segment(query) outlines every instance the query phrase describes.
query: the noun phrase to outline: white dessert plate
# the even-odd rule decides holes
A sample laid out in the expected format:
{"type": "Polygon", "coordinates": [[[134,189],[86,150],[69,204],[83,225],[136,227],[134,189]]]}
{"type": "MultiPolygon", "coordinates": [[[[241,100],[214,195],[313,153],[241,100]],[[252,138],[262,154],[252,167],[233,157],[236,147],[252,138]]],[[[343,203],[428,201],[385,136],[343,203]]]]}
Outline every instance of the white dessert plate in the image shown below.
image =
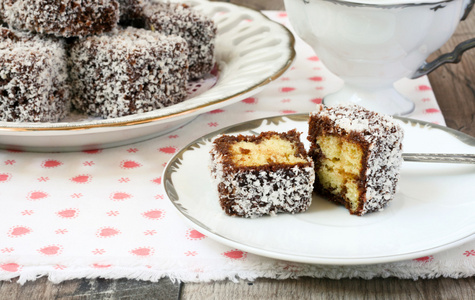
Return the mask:
{"type": "MultiPolygon", "coordinates": [[[[260,119],[240,124],[207,135],[195,141],[180,151],[170,162],[164,172],[163,177],[166,193],[176,209],[191,226],[218,242],[252,253],[272,258],[305,263],[346,265],[379,263],[418,258],[450,248],[475,238],[475,165],[403,162],[399,189],[394,200],[382,211],[368,214],[361,217],[350,215],[345,208],[314,195],[310,209],[306,212],[298,214],[281,214],[253,219],[226,216],[220,207],[216,187],[212,182],[209,168],[211,144],[212,139],[219,134],[253,134],[270,130],[284,132],[294,128],[303,133],[301,138],[308,150],[309,144],[307,140],[308,114],[298,114],[260,119]]],[[[405,131],[404,152],[439,153],[475,153],[475,139],[462,133],[437,125],[405,118],[396,118],[405,131]]]]}
{"type": "Polygon", "coordinates": [[[212,18],[218,27],[215,50],[219,73],[217,80],[213,86],[181,103],[151,112],[111,119],[94,119],[78,115],[66,122],[52,123],[36,123],[0,122],[0,148],[17,149],[35,151],[70,151],[94,149],[123,145],[147,139],[167,133],[190,121],[198,115],[242,100],[260,91],[267,84],[280,76],[291,64],[295,57],[294,37],[284,26],[272,21],[259,12],[246,8],[227,3],[192,0],[185,2],[212,18]]]}

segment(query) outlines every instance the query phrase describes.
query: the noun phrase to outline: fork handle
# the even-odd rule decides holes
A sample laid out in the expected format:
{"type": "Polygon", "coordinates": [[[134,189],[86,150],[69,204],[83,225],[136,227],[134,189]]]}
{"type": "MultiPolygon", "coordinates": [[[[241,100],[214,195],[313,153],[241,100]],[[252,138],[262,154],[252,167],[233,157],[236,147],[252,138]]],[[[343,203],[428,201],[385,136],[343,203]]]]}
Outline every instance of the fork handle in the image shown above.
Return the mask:
{"type": "Polygon", "coordinates": [[[456,163],[471,164],[475,164],[475,154],[448,154],[426,153],[403,153],[402,156],[404,161],[417,162],[423,162],[446,163],[456,163]]]}

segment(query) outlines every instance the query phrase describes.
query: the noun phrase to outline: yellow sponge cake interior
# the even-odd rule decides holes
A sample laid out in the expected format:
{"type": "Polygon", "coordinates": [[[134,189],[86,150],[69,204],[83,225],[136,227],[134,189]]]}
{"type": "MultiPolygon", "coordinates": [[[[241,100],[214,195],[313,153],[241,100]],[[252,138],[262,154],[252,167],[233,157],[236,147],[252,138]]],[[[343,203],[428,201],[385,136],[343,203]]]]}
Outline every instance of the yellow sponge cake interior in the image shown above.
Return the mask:
{"type": "Polygon", "coordinates": [[[241,141],[231,145],[232,161],[238,166],[260,166],[275,163],[287,164],[306,163],[308,160],[296,156],[297,150],[291,141],[284,139],[277,135],[275,135],[258,143],[246,141],[241,141]]]}
{"type": "Polygon", "coordinates": [[[362,167],[363,150],[361,146],[353,142],[344,140],[339,137],[330,135],[316,137],[316,143],[319,145],[323,155],[321,159],[321,167],[317,170],[316,174],[322,186],[333,194],[337,195],[342,194],[351,211],[355,212],[358,207],[358,201],[361,192],[358,189],[357,181],[359,178],[362,167]]]}

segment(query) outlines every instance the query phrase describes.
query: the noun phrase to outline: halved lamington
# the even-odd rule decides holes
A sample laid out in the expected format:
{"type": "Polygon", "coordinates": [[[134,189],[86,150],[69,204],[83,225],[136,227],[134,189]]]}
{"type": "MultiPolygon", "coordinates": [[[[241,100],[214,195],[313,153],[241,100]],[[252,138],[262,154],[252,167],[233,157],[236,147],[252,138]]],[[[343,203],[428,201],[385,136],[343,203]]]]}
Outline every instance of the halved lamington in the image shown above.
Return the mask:
{"type": "Polygon", "coordinates": [[[119,3],[115,0],[84,0],[80,1],[66,0],[2,0],[3,4],[3,18],[6,23],[15,28],[45,34],[50,34],[61,37],[81,37],[110,31],[117,26],[119,19],[119,3]]]}
{"type": "Polygon", "coordinates": [[[0,27],[0,120],[11,122],[57,122],[66,116],[69,111],[69,91],[65,44],[57,39],[45,38],[0,27]]]}
{"type": "Polygon", "coordinates": [[[344,205],[351,214],[360,215],[375,211],[382,210],[388,202],[394,198],[399,177],[399,172],[402,162],[402,150],[403,130],[391,117],[377,113],[356,105],[352,105],[329,107],[319,105],[316,111],[310,114],[308,140],[312,143],[309,152],[314,161],[316,176],[315,191],[335,202],[344,205]]]}
{"type": "Polygon", "coordinates": [[[167,36],[147,30],[129,27],[109,33],[77,40],[72,44],[70,52],[70,62],[71,66],[70,75],[74,91],[73,104],[77,109],[90,115],[106,118],[112,118],[150,111],[182,102],[187,97],[186,86],[189,78],[188,69],[188,48],[185,40],[176,36],[167,36]]]}
{"type": "Polygon", "coordinates": [[[300,133],[293,130],[285,133],[264,132],[257,136],[247,136],[241,135],[235,136],[223,135],[214,140],[211,153],[212,163],[212,175],[216,182],[221,207],[227,215],[252,218],[284,212],[295,214],[306,211],[311,204],[313,187],[315,176],[312,162],[300,140],[300,133]]]}

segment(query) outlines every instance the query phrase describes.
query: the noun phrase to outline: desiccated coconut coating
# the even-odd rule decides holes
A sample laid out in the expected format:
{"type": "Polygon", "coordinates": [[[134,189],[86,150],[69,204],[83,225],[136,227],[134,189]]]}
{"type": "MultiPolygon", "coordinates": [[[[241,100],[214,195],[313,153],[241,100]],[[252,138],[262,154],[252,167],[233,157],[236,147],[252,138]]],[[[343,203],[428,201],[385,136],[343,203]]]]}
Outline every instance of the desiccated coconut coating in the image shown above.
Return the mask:
{"type": "Polygon", "coordinates": [[[312,160],[308,156],[299,138],[300,134],[292,130],[286,133],[264,132],[257,136],[233,136],[223,135],[214,140],[211,152],[211,173],[217,184],[220,204],[225,213],[231,216],[235,216],[255,218],[265,215],[274,215],[281,212],[296,213],[305,211],[309,208],[312,198],[313,184],[315,177],[312,160]]]}
{"type": "Polygon", "coordinates": [[[75,0],[0,0],[3,4],[3,18],[6,23],[15,28],[45,34],[50,34],[62,37],[81,37],[94,34],[98,34],[109,31],[116,27],[119,20],[119,5],[117,0],[83,0],[79,1],[75,0]]]}
{"type": "Polygon", "coordinates": [[[401,127],[395,123],[391,117],[376,113],[356,105],[341,105],[333,107],[326,107],[320,104],[316,110],[310,114],[308,140],[312,143],[309,152],[314,161],[316,177],[315,186],[315,191],[344,206],[353,214],[361,216],[369,212],[382,210],[388,202],[394,198],[399,177],[399,172],[402,161],[402,147],[403,131],[401,127]]]}
{"type": "Polygon", "coordinates": [[[174,34],[182,37],[187,41],[190,51],[189,59],[190,65],[190,78],[200,78],[210,72],[214,65],[214,45],[217,29],[213,21],[206,16],[190,7],[185,4],[169,3],[149,3],[143,7],[143,12],[147,29],[154,30],[169,35],[174,34]]]}
{"type": "Polygon", "coordinates": [[[90,115],[111,118],[150,111],[178,103],[184,100],[186,96],[186,84],[188,80],[188,49],[186,43],[182,38],[175,36],[166,36],[147,30],[129,27],[98,36],[92,36],[75,41],[71,47],[70,54],[71,69],[70,74],[74,91],[73,104],[77,109],[90,115]]]}
{"type": "Polygon", "coordinates": [[[5,28],[0,28],[0,121],[35,122],[56,122],[65,117],[69,109],[69,95],[68,76],[64,43],[56,39],[43,38],[25,33],[18,32],[5,28]]]}

